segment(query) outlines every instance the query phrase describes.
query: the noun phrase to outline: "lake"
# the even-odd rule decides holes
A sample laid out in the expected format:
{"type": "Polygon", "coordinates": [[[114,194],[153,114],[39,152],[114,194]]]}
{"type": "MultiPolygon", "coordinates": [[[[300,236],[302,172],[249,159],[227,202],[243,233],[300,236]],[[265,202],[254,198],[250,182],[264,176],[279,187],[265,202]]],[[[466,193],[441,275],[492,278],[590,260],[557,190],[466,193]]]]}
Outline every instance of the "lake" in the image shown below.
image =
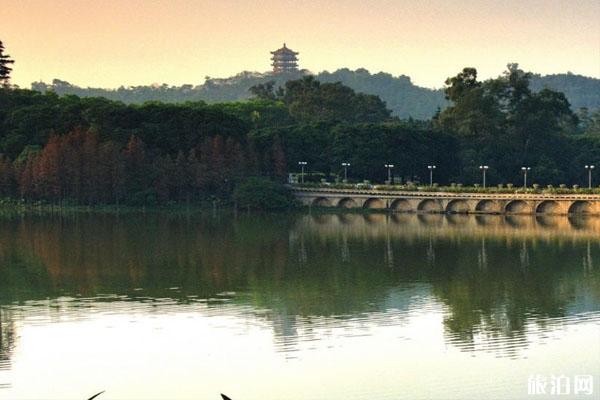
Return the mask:
{"type": "Polygon", "coordinates": [[[382,214],[257,214],[217,212],[176,214],[160,213],[7,215],[0,218],[0,399],[85,399],[105,389],[99,399],[219,399],[222,392],[235,400],[268,399],[526,399],[534,388],[540,393],[532,398],[597,398],[600,386],[600,218],[382,214]],[[593,395],[584,382],[593,378],[593,395]]]}

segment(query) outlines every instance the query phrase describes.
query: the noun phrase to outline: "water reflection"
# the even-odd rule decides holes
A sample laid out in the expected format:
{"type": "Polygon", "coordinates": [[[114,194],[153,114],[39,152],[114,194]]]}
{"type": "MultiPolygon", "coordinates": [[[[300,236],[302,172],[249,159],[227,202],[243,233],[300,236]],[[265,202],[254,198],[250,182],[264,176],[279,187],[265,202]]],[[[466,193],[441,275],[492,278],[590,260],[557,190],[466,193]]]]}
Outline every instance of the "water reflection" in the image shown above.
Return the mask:
{"type": "Polygon", "coordinates": [[[347,337],[376,336],[382,328],[394,327],[394,340],[415,341],[424,329],[414,321],[427,320],[427,329],[440,332],[446,345],[468,354],[491,354],[499,358],[522,359],[527,347],[543,343],[575,324],[600,323],[600,272],[598,268],[600,219],[571,219],[562,217],[377,214],[256,215],[233,215],[213,214],[177,216],[166,214],[126,215],[27,216],[3,219],[0,228],[0,371],[11,368],[10,361],[18,345],[19,328],[33,322],[47,324],[68,319],[88,319],[107,314],[146,315],[178,313],[207,316],[229,316],[237,322],[227,328],[252,325],[271,331],[275,350],[290,360],[306,357],[304,350],[319,349],[319,344],[347,337]]]}
{"type": "MultiPolygon", "coordinates": [[[[15,326],[13,318],[9,311],[0,307],[0,371],[10,369],[10,362],[13,350],[15,346],[15,341],[16,337],[15,332],[15,326]]],[[[0,388],[9,387],[11,384],[0,381],[0,388]]]]}

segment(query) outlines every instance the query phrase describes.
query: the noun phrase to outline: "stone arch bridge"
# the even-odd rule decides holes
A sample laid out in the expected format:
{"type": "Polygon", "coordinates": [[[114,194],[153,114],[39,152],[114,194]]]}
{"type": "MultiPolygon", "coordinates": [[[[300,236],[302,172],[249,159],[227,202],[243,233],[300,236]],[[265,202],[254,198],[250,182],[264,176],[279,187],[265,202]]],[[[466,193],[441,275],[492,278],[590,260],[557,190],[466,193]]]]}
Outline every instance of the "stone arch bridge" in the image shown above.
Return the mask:
{"type": "Polygon", "coordinates": [[[354,189],[308,188],[292,187],[293,193],[301,203],[308,206],[353,209],[377,209],[401,212],[434,213],[454,213],[503,214],[551,214],[556,215],[577,214],[600,215],[600,195],[566,194],[536,194],[502,193],[495,194],[479,193],[419,192],[389,191],[354,189]]]}

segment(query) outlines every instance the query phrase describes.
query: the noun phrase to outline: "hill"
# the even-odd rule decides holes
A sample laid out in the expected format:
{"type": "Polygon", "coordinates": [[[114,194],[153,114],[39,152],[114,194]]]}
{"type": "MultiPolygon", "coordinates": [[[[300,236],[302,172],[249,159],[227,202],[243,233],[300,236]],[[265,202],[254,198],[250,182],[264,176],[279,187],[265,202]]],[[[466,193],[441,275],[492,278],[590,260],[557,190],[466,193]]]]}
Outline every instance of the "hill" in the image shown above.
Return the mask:
{"type": "Polygon", "coordinates": [[[600,79],[593,78],[574,74],[569,72],[565,74],[555,74],[543,76],[536,74],[531,77],[530,86],[534,91],[538,91],[546,87],[564,93],[571,104],[572,110],[578,110],[581,108],[586,108],[590,110],[600,109],[600,79]]]}
{"type": "MultiPolygon", "coordinates": [[[[43,92],[51,90],[60,95],[73,94],[82,97],[102,97],[130,104],[138,104],[150,101],[174,102],[203,101],[210,103],[228,102],[248,99],[251,95],[248,90],[252,86],[274,80],[278,87],[289,80],[297,79],[310,73],[305,70],[296,73],[281,75],[245,71],[229,78],[220,79],[207,77],[203,85],[195,85],[170,86],[165,84],[159,85],[124,87],[116,89],[82,88],[65,81],[54,79],[51,84],[39,82],[32,83],[32,89],[43,92]]],[[[316,75],[317,80],[324,82],[340,82],[358,92],[377,95],[384,100],[395,116],[402,118],[427,119],[431,118],[437,110],[445,108],[448,104],[441,89],[435,90],[414,85],[407,75],[396,76],[381,72],[372,74],[365,69],[352,70],[344,68],[331,72],[324,71],[316,75]]],[[[543,76],[536,74],[531,81],[532,90],[538,91],[545,87],[565,93],[574,110],[584,107],[590,110],[600,109],[600,79],[567,73],[543,76]]]]}

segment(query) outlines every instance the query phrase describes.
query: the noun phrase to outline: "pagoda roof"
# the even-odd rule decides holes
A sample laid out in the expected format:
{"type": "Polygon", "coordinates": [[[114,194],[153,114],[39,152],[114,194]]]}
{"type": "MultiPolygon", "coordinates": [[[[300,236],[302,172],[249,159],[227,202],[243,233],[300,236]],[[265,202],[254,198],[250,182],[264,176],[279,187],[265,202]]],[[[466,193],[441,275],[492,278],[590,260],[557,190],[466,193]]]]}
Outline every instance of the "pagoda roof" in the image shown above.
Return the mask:
{"type": "Polygon", "coordinates": [[[281,54],[298,55],[299,53],[287,48],[286,44],[284,42],[283,47],[274,51],[271,51],[271,54],[277,55],[281,54]]]}

